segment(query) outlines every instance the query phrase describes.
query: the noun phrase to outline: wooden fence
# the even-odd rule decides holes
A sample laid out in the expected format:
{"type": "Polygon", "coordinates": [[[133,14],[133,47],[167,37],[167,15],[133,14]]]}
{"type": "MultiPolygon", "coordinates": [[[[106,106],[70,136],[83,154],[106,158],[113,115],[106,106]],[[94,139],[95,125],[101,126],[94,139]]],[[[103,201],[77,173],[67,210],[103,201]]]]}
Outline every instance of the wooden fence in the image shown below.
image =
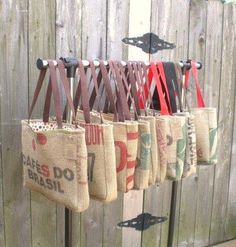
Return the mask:
{"type": "MultiPolygon", "coordinates": [[[[0,80],[0,247],[60,247],[64,246],[64,208],[49,201],[43,197],[22,187],[22,168],[20,156],[21,147],[20,140],[20,120],[26,118],[38,74],[35,64],[37,58],[57,58],[61,56],[74,56],[85,59],[94,58],[136,59],[143,60],[158,59],[176,61],[188,58],[193,58],[203,62],[203,68],[200,74],[206,100],[209,106],[219,107],[219,163],[215,166],[199,166],[197,175],[184,179],[178,186],[176,215],[174,237],[174,246],[206,246],[236,237],[236,141],[235,102],[236,68],[236,5],[228,4],[224,6],[220,0],[55,0],[0,0],[0,80]],[[149,56],[137,48],[123,45],[121,39],[128,36],[138,36],[150,31],[156,33],[163,39],[176,44],[176,48],[172,50],[165,50],[149,56]]],[[[73,247],[96,246],[113,247],[138,247],[167,246],[172,183],[167,181],[159,187],[154,186],[144,192],[133,191],[119,197],[115,202],[108,204],[92,201],[88,210],[81,214],[73,214],[73,247]],[[141,231],[131,227],[120,227],[118,223],[135,218],[143,212],[159,217],[167,217],[166,221],[152,226],[146,230],[141,231]]],[[[35,116],[40,117],[43,104],[39,104],[35,116]]]]}

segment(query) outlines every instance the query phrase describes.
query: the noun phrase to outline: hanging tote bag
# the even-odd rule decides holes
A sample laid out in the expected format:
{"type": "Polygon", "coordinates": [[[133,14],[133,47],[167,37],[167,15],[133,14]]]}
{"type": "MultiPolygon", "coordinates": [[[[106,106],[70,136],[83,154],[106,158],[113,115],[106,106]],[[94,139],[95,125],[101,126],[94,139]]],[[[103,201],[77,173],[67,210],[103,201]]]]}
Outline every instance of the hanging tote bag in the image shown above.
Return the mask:
{"type": "MultiPolygon", "coordinates": [[[[197,158],[198,164],[217,164],[217,113],[216,108],[206,108],[204,100],[202,95],[199,81],[198,76],[198,71],[195,63],[191,61],[191,71],[193,75],[194,80],[196,89],[197,103],[197,108],[191,108],[190,110],[194,117],[194,123],[196,131],[196,138],[197,158]]],[[[188,85],[189,75],[190,71],[187,70],[185,80],[185,89],[188,89],[188,85]]]]}
{"type": "MultiPolygon", "coordinates": [[[[48,60],[49,66],[50,76],[44,110],[43,120],[30,120],[31,116],[45,77],[46,69],[41,70],[38,80],[33,99],[29,113],[29,120],[22,120],[22,151],[23,163],[24,185],[30,189],[41,193],[49,199],[61,204],[77,212],[81,212],[88,208],[89,202],[87,175],[87,153],[85,141],[85,133],[84,129],[70,124],[62,123],[61,110],[61,106],[55,68],[53,61],[48,60]],[[49,121],[49,112],[51,92],[53,95],[56,117],[56,121],[49,121]]],[[[63,82],[66,92],[68,102],[74,114],[74,111],[72,100],[68,91],[69,87],[68,82],[64,76],[63,82]]],[[[63,77],[64,66],[58,61],[62,75],[63,77]]]]}
{"type": "Polygon", "coordinates": [[[103,78],[103,81],[106,87],[106,92],[110,91],[109,98],[110,105],[112,109],[112,114],[102,114],[104,122],[108,122],[113,124],[113,132],[115,145],[115,149],[117,180],[118,191],[127,192],[134,187],[134,174],[136,163],[137,154],[138,146],[138,125],[137,121],[132,121],[131,119],[129,110],[123,85],[121,73],[119,67],[118,62],[114,61],[109,61],[109,72],[106,67],[102,61],[100,61],[100,66],[103,78]],[[112,95],[112,86],[115,88],[115,93],[113,98],[112,95]],[[111,84],[110,76],[114,79],[114,85],[111,84]]]}
{"type": "MultiPolygon", "coordinates": [[[[151,140],[150,123],[147,121],[139,118],[138,116],[140,113],[139,105],[138,107],[134,102],[134,100],[130,93],[129,85],[129,81],[128,74],[125,74],[125,72],[123,66],[119,64],[121,74],[126,91],[127,101],[128,103],[130,100],[130,107],[133,106],[135,113],[135,119],[137,120],[138,124],[138,148],[136,161],[136,165],[134,173],[134,189],[141,190],[145,189],[149,187],[149,176],[151,161],[151,140]]],[[[131,87],[134,87],[135,81],[133,72],[131,67],[133,63],[131,65],[130,61],[128,64],[129,72],[129,78],[131,75],[132,85],[131,87]]],[[[137,94],[134,96],[137,97],[137,94]]]]}
{"type": "Polygon", "coordinates": [[[196,173],[197,158],[196,151],[196,136],[194,122],[194,115],[188,112],[183,111],[183,103],[181,99],[181,90],[180,90],[183,84],[182,83],[182,77],[178,80],[179,76],[180,78],[179,71],[179,65],[171,62],[167,62],[163,64],[165,72],[168,91],[171,105],[171,108],[174,115],[179,116],[183,116],[186,118],[187,130],[186,151],[183,171],[182,178],[185,177],[189,176],[192,174],[196,173]],[[176,113],[179,108],[180,112],[176,113]]]}
{"type": "MultiPolygon", "coordinates": [[[[88,154],[88,170],[89,188],[89,192],[91,197],[97,200],[108,202],[115,200],[117,197],[117,187],[116,168],[115,149],[113,133],[113,125],[109,123],[101,123],[101,118],[100,121],[95,121],[99,119],[97,118],[95,113],[89,111],[89,99],[87,87],[88,87],[87,80],[84,67],[80,60],[79,65],[80,83],[79,81],[78,87],[81,87],[81,92],[83,111],[79,110],[77,112],[77,120],[81,126],[85,128],[85,136],[88,154]],[[82,111],[84,116],[83,118],[81,115],[82,111]],[[86,119],[85,115],[86,113],[88,117],[86,119]]],[[[90,67],[95,87],[98,85],[96,73],[94,63],[90,61],[90,67]]],[[[77,108],[77,105],[74,106],[77,108]]]]}
{"type": "MultiPolygon", "coordinates": [[[[146,143],[148,144],[150,142],[150,145],[145,145],[141,144],[144,150],[140,153],[145,153],[146,157],[143,161],[146,165],[140,168],[144,167],[146,171],[145,175],[144,169],[141,170],[144,176],[145,184],[142,188],[146,188],[150,185],[155,185],[156,181],[157,172],[159,164],[159,156],[157,144],[156,123],[156,118],[152,115],[148,115],[147,109],[145,109],[146,116],[141,114],[141,110],[142,104],[144,107],[144,100],[140,103],[141,92],[138,96],[138,91],[145,92],[140,89],[141,84],[140,80],[148,80],[147,75],[147,69],[143,63],[141,66],[137,66],[137,63],[133,62],[128,62],[127,66],[128,68],[128,73],[129,83],[131,86],[131,92],[133,97],[137,115],[139,120],[149,123],[150,128],[150,141],[148,141],[149,138],[145,138],[147,139],[146,143]],[[146,173],[149,174],[148,179],[146,173]]],[[[138,174],[138,169],[139,165],[138,164],[135,173],[138,174]]],[[[140,180],[136,179],[134,180],[138,181],[140,180]]],[[[138,149],[141,151],[141,148],[138,149]]],[[[149,97],[147,96],[145,99],[149,97]]],[[[140,129],[142,128],[140,125],[140,129]]]]}
{"type": "Polygon", "coordinates": [[[171,180],[178,180],[182,178],[185,157],[186,143],[186,132],[187,128],[186,123],[186,117],[180,116],[170,115],[168,107],[171,109],[170,98],[168,92],[164,70],[162,62],[157,64],[151,62],[151,75],[148,76],[150,80],[152,74],[156,82],[157,90],[159,98],[161,109],[161,115],[157,117],[157,126],[163,128],[157,130],[158,132],[159,147],[160,155],[163,155],[164,159],[167,163],[166,177],[171,180]],[[167,105],[162,89],[163,87],[168,101],[168,106],[167,105]],[[162,145],[166,143],[166,146],[162,145]]]}

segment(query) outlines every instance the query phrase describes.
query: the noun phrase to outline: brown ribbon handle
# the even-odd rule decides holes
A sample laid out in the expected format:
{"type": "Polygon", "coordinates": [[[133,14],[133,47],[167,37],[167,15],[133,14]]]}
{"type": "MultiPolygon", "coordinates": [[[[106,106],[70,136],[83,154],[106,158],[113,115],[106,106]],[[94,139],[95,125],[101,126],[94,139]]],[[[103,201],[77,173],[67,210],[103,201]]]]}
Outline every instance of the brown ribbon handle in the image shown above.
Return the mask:
{"type": "Polygon", "coordinates": [[[96,69],[96,68],[94,64],[94,61],[90,60],[89,61],[91,72],[91,74],[94,86],[92,90],[92,92],[90,96],[89,102],[90,106],[90,109],[93,109],[95,100],[97,99],[95,98],[99,98],[99,101],[101,96],[99,93],[99,88],[101,83],[102,77],[102,75],[100,69],[97,76],[96,69]]]}
{"type": "Polygon", "coordinates": [[[39,76],[38,79],[36,86],[36,87],[33,98],[30,108],[28,115],[28,121],[31,118],[33,111],[34,108],[38,98],[40,92],[42,87],[43,81],[44,81],[47,69],[47,68],[40,70],[39,76]]]}
{"type": "Polygon", "coordinates": [[[104,84],[107,97],[108,101],[109,104],[110,102],[110,106],[111,110],[114,114],[114,121],[117,121],[118,119],[118,113],[116,107],[115,102],[112,91],[111,83],[109,78],[107,69],[103,61],[101,59],[100,62],[100,67],[104,84]]]}
{"type": "Polygon", "coordinates": [[[48,87],[47,92],[45,103],[43,116],[43,120],[44,122],[48,122],[49,118],[50,103],[51,93],[52,91],[54,102],[56,119],[57,122],[58,128],[62,128],[62,122],[61,109],[61,105],[59,91],[56,74],[56,69],[52,60],[48,60],[50,74],[50,78],[48,87]]]}
{"type": "Polygon", "coordinates": [[[83,111],[84,115],[84,119],[86,123],[90,123],[90,114],[89,97],[87,87],[87,79],[85,71],[84,66],[81,60],[80,59],[79,64],[80,82],[78,86],[81,90],[82,102],[83,111]]]}
{"type": "Polygon", "coordinates": [[[131,86],[131,90],[132,96],[133,97],[136,110],[137,113],[140,117],[141,113],[139,103],[137,92],[136,82],[134,73],[133,68],[133,64],[132,62],[128,62],[127,65],[129,73],[129,82],[131,86]]]}
{"type": "Polygon", "coordinates": [[[109,64],[116,76],[116,83],[118,91],[117,89],[117,96],[118,102],[117,100],[118,106],[119,108],[120,106],[124,115],[125,120],[131,120],[131,118],[127,101],[123,84],[122,79],[121,73],[118,66],[118,62],[114,61],[110,61],[110,64],[109,64]]]}

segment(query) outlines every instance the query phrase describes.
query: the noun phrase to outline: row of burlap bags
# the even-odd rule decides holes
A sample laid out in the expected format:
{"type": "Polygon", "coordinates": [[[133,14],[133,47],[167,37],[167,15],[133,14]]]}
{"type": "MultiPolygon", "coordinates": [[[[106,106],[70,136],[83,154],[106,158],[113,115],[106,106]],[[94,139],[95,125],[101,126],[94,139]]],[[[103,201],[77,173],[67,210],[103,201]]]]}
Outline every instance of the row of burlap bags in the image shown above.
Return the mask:
{"type": "Polygon", "coordinates": [[[25,186],[44,195],[48,198],[78,212],[85,210],[89,205],[89,198],[107,202],[117,199],[117,191],[126,192],[132,189],[143,190],[153,185],[162,183],[166,179],[179,180],[196,172],[197,161],[207,164],[216,163],[217,126],[216,121],[216,110],[212,108],[205,108],[198,79],[196,66],[192,62],[192,70],[195,81],[198,103],[198,108],[194,108],[187,111],[180,112],[172,104],[180,96],[181,86],[186,92],[188,88],[189,71],[187,72],[184,83],[177,79],[177,73],[174,87],[170,88],[167,71],[163,63],[152,62],[149,68],[142,62],[128,62],[126,68],[118,61],[109,61],[109,67],[100,61],[99,69],[95,67],[94,62],[90,60],[90,69],[85,69],[81,60],[78,64],[78,74],[79,80],[74,99],[70,97],[69,84],[63,63],[58,59],[58,68],[49,60],[49,68],[41,70],[39,76],[29,114],[28,120],[22,120],[22,149],[24,180],[25,186]],[[30,119],[48,69],[50,73],[43,113],[43,119],[30,119]],[[62,107],[59,81],[62,83],[67,101],[67,105],[71,110],[73,117],[73,123],[69,124],[62,120],[62,107]],[[53,96],[55,113],[53,118],[49,118],[51,96],[53,96]],[[156,108],[153,103],[156,98],[160,106],[156,108]],[[57,69],[61,79],[57,80],[57,69]]]}

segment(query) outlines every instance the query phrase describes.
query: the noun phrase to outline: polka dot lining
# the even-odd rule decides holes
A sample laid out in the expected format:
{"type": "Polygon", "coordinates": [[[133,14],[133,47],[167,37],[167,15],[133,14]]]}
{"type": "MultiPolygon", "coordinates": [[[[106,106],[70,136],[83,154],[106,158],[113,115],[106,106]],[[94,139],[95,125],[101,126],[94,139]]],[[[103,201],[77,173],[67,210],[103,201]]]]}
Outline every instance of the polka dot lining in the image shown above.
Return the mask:
{"type": "MultiPolygon", "coordinates": [[[[55,122],[46,123],[38,121],[30,121],[30,126],[33,130],[34,131],[36,132],[41,131],[39,132],[53,130],[57,129],[57,123],[55,122]]],[[[73,131],[77,129],[72,127],[74,126],[70,125],[64,123],[62,127],[62,129],[70,131],[73,131]]]]}

